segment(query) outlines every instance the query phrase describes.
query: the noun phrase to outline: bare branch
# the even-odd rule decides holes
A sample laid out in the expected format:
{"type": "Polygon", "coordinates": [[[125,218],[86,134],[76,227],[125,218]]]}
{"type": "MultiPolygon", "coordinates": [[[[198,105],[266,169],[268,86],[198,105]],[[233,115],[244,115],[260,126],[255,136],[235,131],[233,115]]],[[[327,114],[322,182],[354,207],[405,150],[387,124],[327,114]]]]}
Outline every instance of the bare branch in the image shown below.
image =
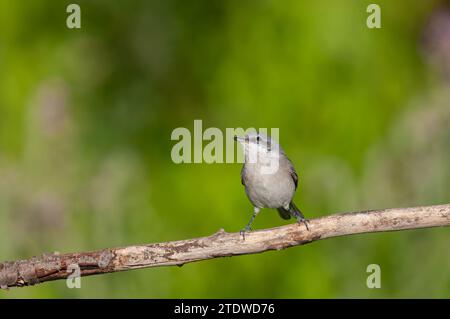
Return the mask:
{"type": "Polygon", "coordinates": [[[310,220],[309,225],[310,231],[306,231],[304,224],[295,224],[252,232],[246,235],[245,241],[239,233],[227,233],[222,229],[210,236],[170,242],[106,249],[90,252],[83,252],[63,254],[46,254],[26,260],[0,263],[0,287],[5,288],[17,286],[26,286],[48,281],[67,278],[72,272],[69,265],[77,265],[82,276],[115,272],[142,268],[162,266],[181,265],[192,262],[220,257],[259,253],[270,250],[280,250],[286,248],[305,244],[322,239],[355,234],[446,226],[450,226],[450,204],[423,207],[399,208],[332,215],[310,220]]]}

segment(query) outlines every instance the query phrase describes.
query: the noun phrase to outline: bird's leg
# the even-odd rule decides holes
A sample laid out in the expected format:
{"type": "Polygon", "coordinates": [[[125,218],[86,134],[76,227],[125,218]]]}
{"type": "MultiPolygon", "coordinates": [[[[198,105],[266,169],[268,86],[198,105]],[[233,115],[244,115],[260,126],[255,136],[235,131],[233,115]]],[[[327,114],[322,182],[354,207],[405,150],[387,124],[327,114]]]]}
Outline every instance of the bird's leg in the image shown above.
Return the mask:
{"type": "Polygon", "coordinates": [[[240,230],[240,234],[242,235],[243,239],[244,241],[245,239],[245,232],[249,232],[251,229],[251,225],[257,214],[259,213],[260,209],[261,208],[255,207],[254,208],[254,212],[251,217],[250,220],[244,229],[240,230]]]}
{"type": "Polygon", "coordinates": [[[304,216],[301,212],[300,210],[293,210],[292,212],[293,218],[294,216],[297,220],[297,221],[299,224],[304,223],[307,230],[309,231],[309,222],[304,216]]]}

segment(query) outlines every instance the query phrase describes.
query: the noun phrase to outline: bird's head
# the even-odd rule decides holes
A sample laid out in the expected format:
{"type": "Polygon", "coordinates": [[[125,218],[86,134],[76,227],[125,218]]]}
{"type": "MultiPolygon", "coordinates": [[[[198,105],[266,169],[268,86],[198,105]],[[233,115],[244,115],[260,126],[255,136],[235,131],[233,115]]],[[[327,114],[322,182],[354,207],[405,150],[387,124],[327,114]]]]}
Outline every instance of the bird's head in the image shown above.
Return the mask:
{"type": "Polygon", "coordinates": [[[254,151],[259,154],[262,153],[270,153],[274,151],[278,151],[279,147],[278,143],[276,142],[270,137],[260,133],[252,133],[254,132],[241,136],[234,136],[234,140],[240,143],[243,147],[246,152],[250,152],[254,151]]]}
{"type": "Polygon", "coordinates": [[[233,138],[243,146],[244,152],[245,163],[250,164],[257,164],[260,170],[261,174],[273,174],[277,172],[280,164],[280,158],[284,153],[278,143],[273,140],[272,138],[260,133],[250,133],[242,137],[236,136],[233,138]]]}

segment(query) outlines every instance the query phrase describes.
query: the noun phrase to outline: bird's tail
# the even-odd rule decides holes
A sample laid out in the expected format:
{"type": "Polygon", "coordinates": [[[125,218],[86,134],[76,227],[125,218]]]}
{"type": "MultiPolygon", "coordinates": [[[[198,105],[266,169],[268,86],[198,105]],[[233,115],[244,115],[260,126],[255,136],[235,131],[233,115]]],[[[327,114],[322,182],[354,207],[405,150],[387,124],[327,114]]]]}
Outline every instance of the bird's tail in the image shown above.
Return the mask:
{"type": "Polygon", "coordinates": [[[289,210],[287,210],[282,207],[281,207],[277,209],[279,214],[281,218],[287,220],[291,218],[291,214],[290,214],[289,210]]]}
{"type": "Polygon", "coordinates": [[[303,219],[304,219],[304,217],[302,213],[296,206],[292,201],[289,206],[289,208],[287,211],[285,208],[281,207],[277,209],[280,216],[282,218],[287,220],[291,218],[291,216],[296,217],[296,218],[299,217],[303,219]]]}

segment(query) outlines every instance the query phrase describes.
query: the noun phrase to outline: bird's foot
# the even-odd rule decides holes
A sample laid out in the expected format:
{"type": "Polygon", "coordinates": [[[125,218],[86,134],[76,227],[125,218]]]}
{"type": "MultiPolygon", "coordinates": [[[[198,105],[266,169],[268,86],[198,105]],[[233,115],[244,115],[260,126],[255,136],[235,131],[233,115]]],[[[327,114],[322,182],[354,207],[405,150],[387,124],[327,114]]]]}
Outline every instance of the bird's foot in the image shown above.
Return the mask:
{"type": "Polygon", "coordinates": [[[303,223],[308,231],[310,231],[309,226],[309,220],[306,219],[306,218],[298,216],[297,218],[297,222],[300,224],[302,224],[303,223]]]}
{"type": "Polygon", "coordinates": [[[240,235],[241,235],[243,240],[245,241],[245,233],[249,233],[251,230],[252,229],[248,226],[244,227],[246,228],[240,230],[240,235]]]}

